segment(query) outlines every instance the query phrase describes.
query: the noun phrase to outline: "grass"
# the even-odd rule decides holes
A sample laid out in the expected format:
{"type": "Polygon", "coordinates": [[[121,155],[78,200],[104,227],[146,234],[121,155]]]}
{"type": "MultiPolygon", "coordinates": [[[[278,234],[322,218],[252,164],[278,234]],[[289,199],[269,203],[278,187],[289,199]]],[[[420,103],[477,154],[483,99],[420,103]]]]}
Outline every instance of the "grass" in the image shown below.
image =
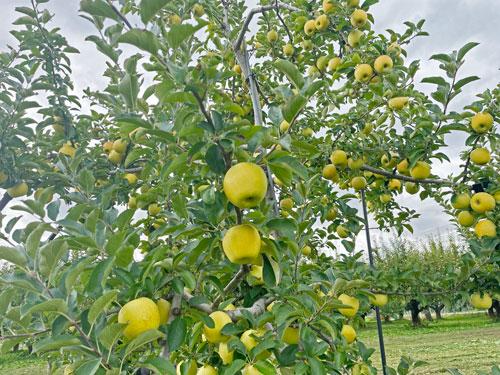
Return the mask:
{"type": "MultiPolygon", "coordinates": [[[[396,368],[402,355],[409,356],[416,360],[428,362],[429,363],[410,372],[415,375],[434,374],[448,374],[447,368],[456,368],[464,375],[477,375],[476,370],[489,371],[492,366],[500,363],[500,322],[494,321],[482,314],[461,315],[449,316],[440,321],[426,322],[424,327],[417,329],[413,328],[409,320],[400,320],[382,324],[388,364],[391,367],[396,368]]],[[[375,321],[369,321],[366,328],[359,329],[358,336],[366,345],[377,349],[372,358],[377,368],[381,368],[377,331],[375,321]]]]}
{"type": "MultiPolygon", "coordinates": [[[[476,370],[489,371],[493,365],[500,363],[500,322],[494,321],[482,314],[446,316],[443,320],[426,323],[421,329],[414,329],[409,320],[399,320],[383,324],[384,339],[389,366],[396,368],[402,355],[409,356],[416,360],[421,360],[430,363],[412,371],[411,375],[448,374],[446,368],[456,368],[464,375],[476,375],[476,370]]],[[[0,375],[46,375],[46,364],[44,359],[28,355],[24,350],[16,353],[9,353],[0,357],[0,375]]],[[[367,327],[358,329],[358,337],[369,347],[378,348],[371,358],[377,368],[381,368],[376,325],[375,321],[368,321],[367,327]]]]}

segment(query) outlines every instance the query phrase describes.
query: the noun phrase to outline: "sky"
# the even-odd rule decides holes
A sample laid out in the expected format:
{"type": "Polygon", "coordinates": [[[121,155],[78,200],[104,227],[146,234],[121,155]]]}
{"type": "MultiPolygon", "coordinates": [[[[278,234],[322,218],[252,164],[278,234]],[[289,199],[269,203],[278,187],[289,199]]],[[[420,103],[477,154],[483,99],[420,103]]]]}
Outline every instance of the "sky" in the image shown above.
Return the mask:
{"type": "MultiPolygon", "coordinates": [[[[416,82],[427,76],[442,75],[436,62],[430,61],[429,57],[436,53],[448,53],[459,48],[468,42],[474,41],[481,43],[467,55],[465,64],[461,71],[460,78],[470,75],[477,75],[482,79],[466,86],[463,93],[451,106],[451,110],[460,110],[469,102],[473,101],[476,94],[493,87],[500,82],[500,49],[498,44],[499,30],[496,22],[500,17],[500,1],[496,0],[383,0],[378,4],[374,5],[370,10],[376,20],[372,28],[378,33],[382,33],[388,28],[402,33],[406,27],[402,22],[409,21],[416,23],[421,19],[426,19],[423,29],[430,33],[430,37],[421,37],[414,40],[407,49],[408,54],[407,63],[420,58],[422,70],[418,73],[416,82]]],[[[94,26],[78,15],[79,0],[52,0],[47,4],[42,4],[55,14],[55,20],[51,25],[59,26],[71,45],[79,49],[81,54],[72,56],[73,76],[77,92],[89,87],[94,90],[105,87],[106,82],[101,73],[106,69],[103,55],[96,50],[93,43],[85,41],[85,37],[95,33],[94,26]]],[[[417,210],[422,216],[413,222],[416,237],[423,237],[434,234],[444,233],[453,229],[448,217],[436,203],[429,199],[422,202],[416,197],[403,194],[398,197],[399,201],[409,207],[417,210]]],[[[7,44],[15,45],[15,40],[9,33],[12,22],[20,15],[13,10],[17,6],[29,6],[30,0],[0,0],[0,12],[4,21],[0,25],[0,50],[5,50],[7,44]]],[[[449,146],[447,153],[452,162],[441,165],[433,164],[433,172],[443,177],[458,170],[458,153],[463,149],[464,137],[454,136],[446,139],[449,146]]],[[[434,85],[422,84],[417,87],[425,91],[431,89],[434,85]]],[[[360,234],[359,239],[361,247],[365,244],[364,234],[360,234]]],[[[246,1],[249,8],[255,6],[256,0],[246,1]]],[[[373,235],[380,238],[381,234],[374,230],[373,235]]]]}

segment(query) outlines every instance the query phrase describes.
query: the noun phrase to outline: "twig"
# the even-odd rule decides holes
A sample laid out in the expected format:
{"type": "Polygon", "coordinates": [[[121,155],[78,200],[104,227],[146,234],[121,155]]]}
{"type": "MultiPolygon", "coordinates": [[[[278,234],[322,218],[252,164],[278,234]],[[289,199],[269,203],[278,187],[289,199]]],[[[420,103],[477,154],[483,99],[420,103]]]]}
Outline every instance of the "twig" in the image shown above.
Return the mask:
{"type": "Polygon", "coordinates": [[[12,199],[8,193],[6,192],[0,201],[0,213],[12,199]]]}
{"type": "Polygon", "coordinates": [[[234,310],[226,311],[227,315],[234,321],[238,319],[243,317],[242,311],[246,311],[255,317],[262,315],[266,310],[267,306],[269,306],[276,299],[273,297],[262,297],[254,303],[251,307],[247,308],[238,308],[234,310]]]}
{"type": "Polygon", "coordinates": [[[451,181],[442,179],[421,179],[421,180],[387,171],[375,168],[365,164],[362,165],[361,170],[369,171],[387,177],[389,177],[405,181],[418,183],[429,184],[435,184],[442,185],[446,184],[453,185],[455,184],[451,181]]]}
{"type": "Polygon", "coordinates": [[[112,4],[111,0],[107,0],[108,5],[110,6],[115,13],[126,25],[129,29],[132,29],[133,27],[125,17],[126,16],[122,15],[120,11],[112,4]]]}
{"type": "Polygon", "coordinates": [[[216,297],[212,304],[212,310],[215,310],[218,306],[223,296],[227,295],[229,293],[238,285],[245,275],[249,272],[250,268],[250,266],[245,264],[242,264],[238,272],[234,275],[233,279],[227,284],[223,291],[223,293],[216,297]]]}

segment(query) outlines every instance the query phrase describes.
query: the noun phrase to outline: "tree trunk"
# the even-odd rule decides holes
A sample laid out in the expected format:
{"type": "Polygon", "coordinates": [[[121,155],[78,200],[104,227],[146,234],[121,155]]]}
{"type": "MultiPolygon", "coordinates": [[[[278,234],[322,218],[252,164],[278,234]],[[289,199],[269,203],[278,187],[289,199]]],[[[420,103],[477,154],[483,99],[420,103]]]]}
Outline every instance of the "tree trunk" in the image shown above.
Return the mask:
{"type": "Polygon", "coordinates": [[[411,313],[412,323],[414,327],[414,328],[418,328],[420,326],[421,320],[420,322],[419,312],[421,311],[419,308],[419,304],[417,300],[412,299],[409,303],[408,307],[411,313]]]}
{"type": "Polygon", "coordinates": [[[488,316],[493,319],[494,317],[495,319],[495,314],[493,306],[491,306],[488,310],[488,316]]]}
{"type": "Polygon", "coordinates": [[[493,300],[492,307],[495,310],[496,314],[496,318],[500,318],[500,302],[497,300],[493,300]]]}
{"type": "Polygon", "coordinates": [[[433,321],[432,315],[429,309],[430,308],[428,308],[424,310],[424,314],[427,321],[433,321]]]}
{"type": "Polygon", "coordinates": [[[441,304],[435,307],[434,308],[435,313],[436,315],[436,319],[438,320],[442,319],[441,311],[442,311],[445,306],[443,305],[445,304],[441,304]]]}

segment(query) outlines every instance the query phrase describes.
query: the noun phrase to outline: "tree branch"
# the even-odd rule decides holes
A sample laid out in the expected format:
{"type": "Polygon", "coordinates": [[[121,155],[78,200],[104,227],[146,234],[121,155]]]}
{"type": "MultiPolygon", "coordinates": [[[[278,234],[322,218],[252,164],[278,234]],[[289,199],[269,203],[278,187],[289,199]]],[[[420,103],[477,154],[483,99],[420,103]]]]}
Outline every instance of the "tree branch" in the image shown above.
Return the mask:
{"type": "Polygon", "coordinates": [[[132,29],[133,27],[125,17],[126,16],[122,15],[120,11],[112,4],[111,0],[107,0],[108,5],[110,6],[115,13],[126,25],[129,29],[132,29]]]}
{"type": "Polygon", "coordinates": [[[418,183],[429,184],[437,184],[441,185],[445,184],[454,185],[452,181],[441,179],[425,179],[419,180],[408,176],[402,175],[387,171],[375,168],[366,164],[362,165],[361,170],[369,171],[380,175],[397,179],[405,181],[418,183]]]}
{"type": "Polygon", "coordinates": [[[233,279],[228,283],[224,289],[223,294],[219,295],[213,302],[211,308],[213,310],[215,310],[218,306],[223,297],[224,296],[230,293],[240,282],[249,271],[250,270],[250,266],[246,264],[242,264],[238,272],[234,275],[233,279]]]}
{"type": "Polygon", "coordinates": [[[275,297],[262,297],[254,303],[251,307],[247,308],[243,308],[241,307],[234,310],[226,311],[227,315],[234,321],[243,317],[242,312],[243,311],[249,312],[251,314],[255,317],[262,315],[270,304],[275,301],[275,297]]]}
{"type": "Polygon", "coordinates": [[[6,192],[0,201],[0,213],[12,199],[8,193],[6,192]]]}

